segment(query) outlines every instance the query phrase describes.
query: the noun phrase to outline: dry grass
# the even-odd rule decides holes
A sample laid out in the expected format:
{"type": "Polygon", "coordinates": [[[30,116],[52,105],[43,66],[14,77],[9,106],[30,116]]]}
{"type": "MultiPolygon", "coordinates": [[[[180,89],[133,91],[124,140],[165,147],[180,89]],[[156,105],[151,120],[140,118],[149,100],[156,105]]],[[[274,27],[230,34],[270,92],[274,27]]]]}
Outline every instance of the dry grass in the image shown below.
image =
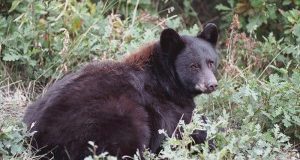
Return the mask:
{"type": "Polygon", "coordinates": [[[11,122],[20,122],[24,114],[26,107],[31,100],[36,99],[37,95],[41,93],[44,87],[40,87],[42,86],[36,84],[35,81],[30,82],[25,86],[24,82],[20,81],[12,82],[12,80],[8,77],[1,81],[0,82],[0,126],[4,126],[4,123],[11,122]]]}

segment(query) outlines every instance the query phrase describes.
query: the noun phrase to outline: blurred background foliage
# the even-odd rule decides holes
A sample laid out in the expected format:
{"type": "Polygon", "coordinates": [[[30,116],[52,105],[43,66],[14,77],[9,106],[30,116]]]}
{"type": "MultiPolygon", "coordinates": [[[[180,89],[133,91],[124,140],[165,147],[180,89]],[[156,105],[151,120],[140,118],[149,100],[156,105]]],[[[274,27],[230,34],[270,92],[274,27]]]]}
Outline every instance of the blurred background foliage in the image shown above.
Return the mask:
{"type": "MultiPolygon", "coordinates": [[[[6,0],[0,0],[0,158],[9,159],[38,159],[24,144],[24,137],[31,136],[20,122],[25,106],[43,92],[44,88],[63,75],[77,69],[83,64],[94,60],[109,59],[121,59],[123,55],[128,54],[147,42],[157,40],[162,29],[168,27],[174,28],[181,33],[193,35],[200,31],[203,25],[209,22],[215,23],[219,26],[220,36],[218,46],[220,57],[219,75],[220,81],[220,87],[215,93],[208,95],[202,95],[196,98],[198,106],[191,124],[179,123],[184,128],[183,139],[179,140],[168,136],[161,154],[155,155],[148,152],[143,153],[149,159],[160,159],[165,158],[176,159],[299,159],[300,137],[300,71],[299,67],[300,59],[300,0],[145,0],[6,0]],[[208,138],[214,140],[217,148],[211,152],[207,144],[190,146],[191,140],[188,135],[200,126],[208,130],[208,138]],[[200,117],[204,113],[210,120],[210,124],[200,124],[200,117]]],[[[108,156],[94,154],[86,159],[100,159],[108,156]]],[[[91,148],[96,147],[91,142],[91,148]]]]}

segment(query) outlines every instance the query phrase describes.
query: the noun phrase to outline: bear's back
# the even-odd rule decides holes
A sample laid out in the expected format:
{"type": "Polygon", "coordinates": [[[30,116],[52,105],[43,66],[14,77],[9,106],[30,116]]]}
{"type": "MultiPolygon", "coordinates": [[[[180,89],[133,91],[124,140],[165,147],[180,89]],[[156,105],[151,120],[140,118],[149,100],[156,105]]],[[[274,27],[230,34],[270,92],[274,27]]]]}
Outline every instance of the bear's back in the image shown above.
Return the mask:
{"type": "Polygon", "coordinates": [[[76,104],[76,106],[82,102],[89,99],[95,98],[101,98],[118,97],[125,92],[132,90],[132,93],[136,92],[135,85],[141,81],[135,82],[135,77],[141,77],[141,75],[137,75],[139,72],[135,72],[135,68],[131,66],[124,63],[110,60],[104,60],[106,61],[94,62],[90,63],[84,66],[78,71],[73,73],[69,73],[53,84],[47,90],[47,92],[34,103],[28,106],[28,108],[24,117],[24,122],[29,126],[34,122],[38,120],[49,107],[53,107],[66,102],[76,104]]]}
{"type": "MultiPolygon", "coordinates": [[[[36,124],[29,130],[38,132],[34,136],[36,143],[34,147],[40,148],[46,146],[45,151],[46,152],[60,144],[67,147],[72,154],[80,157],[89,154],[87,142],[90,141],[103,141],[105,149],[116,155],[119,154],[114,152],[118,145],[125,145],[127,140],[134,143],[140,139],[142,141],[149,141],[143,137],[149,137],[149,131],[145,124],[139,124],[148,121],[147,113],[139,105],[138,99],[140,99],[140,90],[136,88],[139,83],[136,77],[141,77],[135,68],[122,62],[108,61],[94,62],[87,65],[77,72],[69,74],[56,82],[47,90],[46,94],[37,101],[29,106],[24,117],[24,121],[29,128],[34,122],[36,124]],[[111,143],[115,138],[119,138],[118,143],[112,145],[111,143]],[[118,132],[110,131],[119,129],[123,132],[118,132]],[[124,137],[123,141],[119,136],[124,137]],[[133,140],[129,138],[134,136],[133,140]],[[113,133],[117,133],[115,137],[113,133]],[[82,152],[76,153],[81,150],[82,152]]],[[[142,147],[136,144],[142,144],[140,141],[132,145],[132,152],[136,152],[136,148],[142,147]]],[[[63,152],[59,153],[62,149],[58,147],[56,155],[61,156],[66,155],[63,152]]],[[[120,151],[126,153],[131,151],[129,146],[128,151],[120,151]]],[[[44,154],[42,150],[40,154],[44,154]]]]}

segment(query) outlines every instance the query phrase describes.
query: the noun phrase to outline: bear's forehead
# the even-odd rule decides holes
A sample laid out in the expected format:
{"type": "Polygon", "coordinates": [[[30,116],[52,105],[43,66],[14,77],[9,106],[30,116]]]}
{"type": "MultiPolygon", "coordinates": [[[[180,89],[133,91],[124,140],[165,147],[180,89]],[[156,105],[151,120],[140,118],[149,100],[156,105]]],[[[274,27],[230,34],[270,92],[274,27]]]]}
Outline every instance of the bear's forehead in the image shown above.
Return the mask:
{"type": "Polygon", "coordinates": [[[186,36],[182,36],[182,38],[186,45],[186,52],[190,52],[195,55],[195,54],[199,56],[199,57],[206,58],[210,58],[214,59],[217,58],[217,55],[215,50],[210,43],[202,39],[196,37],[186,36]]]}

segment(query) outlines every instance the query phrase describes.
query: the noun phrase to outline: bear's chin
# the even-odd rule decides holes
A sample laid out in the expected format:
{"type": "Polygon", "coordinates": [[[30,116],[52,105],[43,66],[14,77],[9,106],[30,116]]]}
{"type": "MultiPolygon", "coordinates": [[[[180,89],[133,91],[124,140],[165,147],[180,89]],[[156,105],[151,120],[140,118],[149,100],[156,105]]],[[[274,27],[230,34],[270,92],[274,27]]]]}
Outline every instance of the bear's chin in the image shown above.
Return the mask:
{"type": "Polygon", "coordinates": [[[192,91],[192,93],[195,97],[196,96],[204,93],[200,90],[196,90],[196,89],[192,91]]]}
{"type": "Polygon", "coordinates": [[[191,92],[195,95],[205,94],[209,94],[213,92],[215,91],[206,90],[202,91],[202,90],[195,89],[191,92]]]}

